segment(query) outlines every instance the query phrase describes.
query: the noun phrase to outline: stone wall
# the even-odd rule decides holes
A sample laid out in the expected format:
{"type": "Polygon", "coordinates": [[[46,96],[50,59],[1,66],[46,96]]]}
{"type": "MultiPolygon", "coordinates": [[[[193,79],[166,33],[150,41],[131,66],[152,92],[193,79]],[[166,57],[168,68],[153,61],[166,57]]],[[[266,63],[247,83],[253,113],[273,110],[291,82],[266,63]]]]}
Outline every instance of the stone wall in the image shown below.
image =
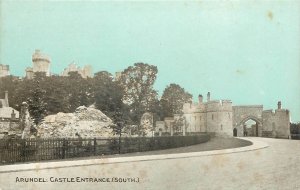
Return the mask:
{"type": "Polygon", "coordinates": [[[279,138],[289,138],[290,136],[290,114],[288,110],[284,109],[276,109],[274,113],[273,110],[269,110],[263,111],[263,133],[268,134],[272,134],[272,137],[279,138]]]}
{"type": "Polygon", "coordinates": [[[254,116],[253,117],[261,120],[262,117],[263,105],[253,105],[249,106],[234,106],[232,107],[233,113],[233,124],[234,126],[238,125],[245,119],[250,116],[254,116]]]}
{"type": "Polygon", "coordinates": [[[207,121],[207,131],[210,132],[215,132],[216,136],[232,136],[232,105],[231,101],[226,100],[223,100],[219,101],[212,101],[207,103],[207,118],[206,123],[207,121]]]}

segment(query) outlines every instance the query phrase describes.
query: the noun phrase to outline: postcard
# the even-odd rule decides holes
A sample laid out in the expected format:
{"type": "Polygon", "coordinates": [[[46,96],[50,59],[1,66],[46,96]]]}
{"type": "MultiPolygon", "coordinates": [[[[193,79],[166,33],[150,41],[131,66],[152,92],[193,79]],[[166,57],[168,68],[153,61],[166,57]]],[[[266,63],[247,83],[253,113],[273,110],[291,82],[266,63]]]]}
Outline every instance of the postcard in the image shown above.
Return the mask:
{"type": "Polygon", "coordinates": [[[285,190],[300,189],[300,85],[300,3],[295,0],[280,1],[262,0],[243,1],[239,0],[157,1],[45,0],[1,0],[0,8],[0,190],[33,189],[183,189],[191,190],[230,189],[285,190]]]}

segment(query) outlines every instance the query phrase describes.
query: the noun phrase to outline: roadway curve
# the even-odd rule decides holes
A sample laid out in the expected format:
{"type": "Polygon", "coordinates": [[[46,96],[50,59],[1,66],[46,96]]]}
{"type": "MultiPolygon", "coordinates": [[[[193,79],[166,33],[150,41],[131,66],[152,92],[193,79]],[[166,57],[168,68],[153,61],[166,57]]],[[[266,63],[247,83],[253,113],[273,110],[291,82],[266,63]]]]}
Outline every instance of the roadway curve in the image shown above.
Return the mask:
{"type": "MultiPolygon", "coordinates": [[[[50,167],[55,165],[55,162],[16,165],[12,166],[0,166],[0,189],[72,189],[167,189],[254,189],[300,189],[300,141],[283,139],[259,138],[243,138],[253,141],[253,145],[236,149],[201,152],[190,156],[181,154],[168,155],[164,158],[157,158],[149,156],[139,160],[139,156],[122,158],[103,158],[101,162],[98,160],[91,164],[74,165],[75,162],[79,163],[84,161],[73,161],[73,166],[69,167],[70,162],[56,162],[57,165],[62,163],[61,167],[50,167]],[[50,182],[50,177],[63,178],[89,177],[106,178],[116,177],[125,178],[135,178],[139,177],[139,182],[122,183],[102,182],[67,182],[63,183],[55,182],[50,182]],[[26,183],[16,182],[16,177],[20,178],[37,177],[43,178],[49,182],[26,183]],[[21,169],[18,171],[11,171],[12,167],[21,169]],[[35,166],[35,171],[29,168],[35,166]],[[119,159],[126,159],[122,161],[119,159]]],[[[153,155],[156,156],[164,156],[162,155],[153,155]]]]}

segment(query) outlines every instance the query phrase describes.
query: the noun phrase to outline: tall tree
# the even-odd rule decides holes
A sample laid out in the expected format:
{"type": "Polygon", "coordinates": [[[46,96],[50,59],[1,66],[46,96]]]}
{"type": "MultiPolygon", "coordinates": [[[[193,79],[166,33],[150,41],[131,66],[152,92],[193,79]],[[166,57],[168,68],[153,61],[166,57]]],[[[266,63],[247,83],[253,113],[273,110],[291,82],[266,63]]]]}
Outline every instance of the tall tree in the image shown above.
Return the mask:
{"type": "Polygon", "coordinates": [[[103,112],[109,117],[112,118],[116,118],[121,119],[118,117],[114,117],[120,113],[118,112],[123,112],[124,106],[122,100],[123,94],[123,90],[114,80],[113,82],[113,78],[111,74],[105,71],[101,71],[101,72],[96,73],[94,77],[94,94],[95,104],[96,108],[101,110],[103,112]]]}
{"type": "Polygon", "coordinates": [[[174,115],[175,114],[181,114],[182,112],[183,104],[187,102],[191,99],[192,99],[192,95],[184,90],[180,85],[176,84],[170,84],[170,85],[166,87],[161,98],[160,102],[162,109],[162,113],[163,117],[170,117],[174,115]]]}
{"type": "Polygon", "coordinates": [[[124,90],[123,102],[130,106],[130,111],[132,120],[136,123],[139,123],[141,117],[144,112],[148,111],[152,112],[155,111],[155,108],[157,100],[157,91],[153,89],[153,87],[156,77],[158,71],[156,66],[151,65],[143,63],[135,63],[134,66],[131,66],[124,70],[118,80],[124,90]]]}
{"type": "Polygon", "coordinates": [[[42,121],[46,113],[46,105],[44,101],[45,94],[45,90],[40,86],[41,82],[45,79],[45,75],[41,73],[36,73],[33,81],[33,85],[30,91],[30,95],[28,98],[29,112],[33,120],[36,125],[42,121]]]}

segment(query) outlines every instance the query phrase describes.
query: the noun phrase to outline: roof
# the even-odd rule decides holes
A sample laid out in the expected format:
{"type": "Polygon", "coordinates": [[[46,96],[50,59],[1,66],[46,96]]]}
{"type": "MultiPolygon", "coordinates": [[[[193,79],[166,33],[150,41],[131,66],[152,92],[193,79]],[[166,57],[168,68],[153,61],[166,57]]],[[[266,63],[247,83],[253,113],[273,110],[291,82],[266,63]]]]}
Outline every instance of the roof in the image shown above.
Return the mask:
{"type": "Polygon", "coordinates": [[[11,118],[11,114],[13,110],[14,110],[15,115],[16,113],[16,118],[19,118],[19,113],[18,111],[10,107],[2,107],[4,108],[0,108],[0,118],[11,118]]]}

